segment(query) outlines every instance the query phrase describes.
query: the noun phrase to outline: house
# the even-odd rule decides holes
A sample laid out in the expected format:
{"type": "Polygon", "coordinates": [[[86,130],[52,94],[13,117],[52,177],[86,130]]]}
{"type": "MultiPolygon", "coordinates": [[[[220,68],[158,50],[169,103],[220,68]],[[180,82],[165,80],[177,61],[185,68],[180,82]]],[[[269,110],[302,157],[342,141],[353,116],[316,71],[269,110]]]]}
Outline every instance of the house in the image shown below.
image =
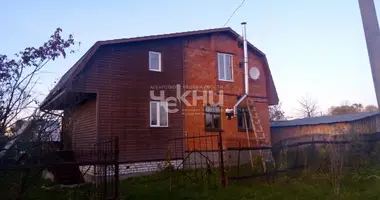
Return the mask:
{"type": "MultiPolygon", "coordinates": [[[[246,130],[241,115],[230,120],[226,118],[225,110],[233,108],[237,101],[244,93],[244,58],[242,37],[230,28],[212,29],[124,39],[120,39],[96,42],[60,80],[41,105],[42,110],[63,110],[63,143],[75,151],[85,147],[91,148],[97,142],[111,136],[118,136],[120,149],[121,173],[128,173],[132,171],[133,166],[150,165],[161,165],[167,157],[169,143],[168,139],[217,134],[223,129],[223,148],[247,146],[246,130]],[[216,104],[209,103],[211,97],[216,104]],[[204,101],[206,95],[208,100],[204,101]]],[[[270,134],[268,105],[278,104],[277,94],[265,54],[248,42],[248,51],[249,67],[255,67],[256,75],[260,74],[259,78],[249,80],[249,98],[256,100],[256,107],[266,136],[270,143],[270,134]]],[[[177,140],[171,160],[175,166],[183,162],[185,149],[194,148],[203,149],[200,142],[192,144],[177,140]]],[[[212,142],[212,149],[216,151],[218,142],[216,136],[212,142]]],[[[253,134],[249,134],[249,140],[255,140],[253,134]]],[[[145,167],[136,171],[145,171],[145,167]]],[[[244,102],[239,107],[245,107],[244,102]]]]}
{"type": "Polygon", "coordinates": [[[9,129],[10,135],[15,135],[21,128],[26,122],[26,120],[17,120],[14,124],[10,129],[10,131],[9,129]]]}
{"type": "Polygon", "coordinates": [[[11,137],[5,136],[0,138],[0,144],[1,148],[0,155],[0,160],[11,158],[13,161],[18,159],[20,155],[24,152],[28,152],[28,154],[37,154],[41,153],[41,149],[49,149],[49,151],[53,151],[59,149],[60,141],[60,125],[59,121],[51,120],[44,120],[40,119],[38,120],[17,120],[14,125],[11,129],[13,133],[11,137]]]}
{"type": "Polygon", "coordinates": [[[337,135],[354,133],[355,134],[368,134],[375,133],[380,131],[380,112],[365,112],[355,113],[340,115],[333,115],[314,117],[309,118],[297,119],[286,121],[276,121],[271,124],[271,134],[272,144],[274,145],[280,141],[288,139],[306,138],[306,140],[310,139],[310,136],[315,136],[317,135],[321,137],[325,135],[337,135]]]}

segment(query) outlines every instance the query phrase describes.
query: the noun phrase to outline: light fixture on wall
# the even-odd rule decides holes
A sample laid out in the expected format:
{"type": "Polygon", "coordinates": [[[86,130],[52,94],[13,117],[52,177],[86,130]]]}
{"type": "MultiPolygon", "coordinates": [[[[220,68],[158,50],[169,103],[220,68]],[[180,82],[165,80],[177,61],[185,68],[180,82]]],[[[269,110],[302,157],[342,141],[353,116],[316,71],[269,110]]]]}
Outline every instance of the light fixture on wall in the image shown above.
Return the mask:
{"type": "Polygon", "coordinates": [[[234,110],[230,108],[226,108],[226,111],[225,109],[227,119],[230,120],[233,118],[234,114],[234,110]]]}

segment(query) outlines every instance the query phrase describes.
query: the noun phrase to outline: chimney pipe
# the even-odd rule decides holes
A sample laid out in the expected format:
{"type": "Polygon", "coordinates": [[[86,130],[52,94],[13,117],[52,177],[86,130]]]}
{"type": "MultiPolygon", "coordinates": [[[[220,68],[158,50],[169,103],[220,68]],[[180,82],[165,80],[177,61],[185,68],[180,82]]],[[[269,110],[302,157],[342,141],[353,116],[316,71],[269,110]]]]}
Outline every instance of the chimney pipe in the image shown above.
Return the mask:
{"type": "Polygon", "coordinates": [[[246,22],[243,22],[241,23],[242,27],[243,45],[244,53],[244,81],[245,93],[238,101],[234,106],[233,112],[234,110],[234,115],[237,115],[237,106],[247,97],[248,97],[249,92],[248,77],[248,53],[247,46],[246,29],[246,22]]]}
{"type": "Polygon", "coordinates": [[[359,4],[362,20],[365,36],[368,54],[371,68],[374,85],[377,101],[378,107],[380,110],[380,33],[379,26],[376,13],[375,5],[373,0],[358,0],[359,4]]]}
{"type": "Polygon", "coordinates": [[[249,95],[248,94],[249,92],[248,85],[248,53],[247,46],[246,29],[246,22],[243,22],[242,25],[243,40],[244,56],[244,72],[245,94],[249,95]]]}

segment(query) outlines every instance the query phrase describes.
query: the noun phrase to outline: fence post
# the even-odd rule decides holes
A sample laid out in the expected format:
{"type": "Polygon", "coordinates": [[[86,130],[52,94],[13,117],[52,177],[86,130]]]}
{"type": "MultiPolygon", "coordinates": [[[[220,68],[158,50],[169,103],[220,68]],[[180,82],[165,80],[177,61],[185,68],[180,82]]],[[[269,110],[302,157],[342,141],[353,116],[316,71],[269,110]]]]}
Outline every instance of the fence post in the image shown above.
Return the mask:
{"type": "Polygon", "coordinates": [[[26,184],[27,178],[29,175],[30,169],[25,169],[22,173],[20,180],[20,185],[19,183],[20,187],[17,189],[19,189],[17,198],[15,199],[19,200],[24,199],[24,195],[26,188],[26,184]]]}
{"type": "Polygon", "coordinates": [[[238,155],[237,168],[238,166],[237,171],[237,176],[241,175],[240,174],[240,159],[241,147],[241,143],[239,140],[239,146],[238,155]]]}
{"type": "MultiPolygon", "coordinates": [[[[107,156],[106,147],[104,147],[104,152],[102,152],[103,156],[102,154],[104,161],[103,159],[104,164],[102,165],[103,171],[104,169],[103,174],[103,185],[104,183],[103,187],[103,189],[104,195],[103,193],[103,198],[107,199],[108,197],[107,188],[108,190],[107,185],[107,168],[109,163],[107,161],[107,156]]],[[[108,143],[103,143],[104,146],[108,145],[106,144],[108,143]]]]}
{"type": "Polygon", "coordinates": [[[222,134],[222,130],[220,130],[219,133],[219,143],[218,141],[219,145],[218,144],[219,148],[220,161],[219,163],[220,169],[221,183],[223,187],[226,187],[226,182],[225,171],[224,164],[223,147],[222,134]]]}
{"type": "Polygon", "coordinates": [[[115,138],[115,171],[114,169],[115,177],[115,199],[118,199],[119,195],[119,140],[117,136],[115,138]]]}

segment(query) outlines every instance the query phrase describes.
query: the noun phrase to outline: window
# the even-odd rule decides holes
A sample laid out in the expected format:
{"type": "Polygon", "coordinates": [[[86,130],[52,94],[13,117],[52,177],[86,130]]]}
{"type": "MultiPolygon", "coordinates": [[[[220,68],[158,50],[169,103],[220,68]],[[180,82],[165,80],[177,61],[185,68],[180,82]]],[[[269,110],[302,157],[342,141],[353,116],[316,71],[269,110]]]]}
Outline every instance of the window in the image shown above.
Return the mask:
{"type": "Polygon", "coordinates": [[[220,106],[211,106],[207,105],[209,106],[205,106],[205,126],[206,130],[213,131],[219,131],[221,128],[221,110],[220,106]]]}
{"type": "Polygon", "coordinates": [[[149,54],[149,70],[152,71],[156,71],[160,72],[161,70],[161,53],[157,52],[150,51],[149,54]]]}
{"type": "Polygon", "coordinates": [[[168,127],[168,103],[163,101],[151,101],[150,104],[150,126],[153,127],[168,127]]]}
{"type": "Polygon", "coordinates": [[[232,55],[223,53],[218,53],[218,76],[219,80],[227,81],[231,81],[233,80],[232,63],[233,65],[232,59],[232,55]]]}
{"type": "Polygon", "coordinates": [[[238,129],[242,131],[246,131],[246,124],[248,128],[248,130],[252,130],[252,124],[250,118],[249,112],[247,108],[239,108],[238,111],[238,120],[237,118],[238,124],[238,129]],[[245,120],[244,118],[245,116],[245,120]]]}

